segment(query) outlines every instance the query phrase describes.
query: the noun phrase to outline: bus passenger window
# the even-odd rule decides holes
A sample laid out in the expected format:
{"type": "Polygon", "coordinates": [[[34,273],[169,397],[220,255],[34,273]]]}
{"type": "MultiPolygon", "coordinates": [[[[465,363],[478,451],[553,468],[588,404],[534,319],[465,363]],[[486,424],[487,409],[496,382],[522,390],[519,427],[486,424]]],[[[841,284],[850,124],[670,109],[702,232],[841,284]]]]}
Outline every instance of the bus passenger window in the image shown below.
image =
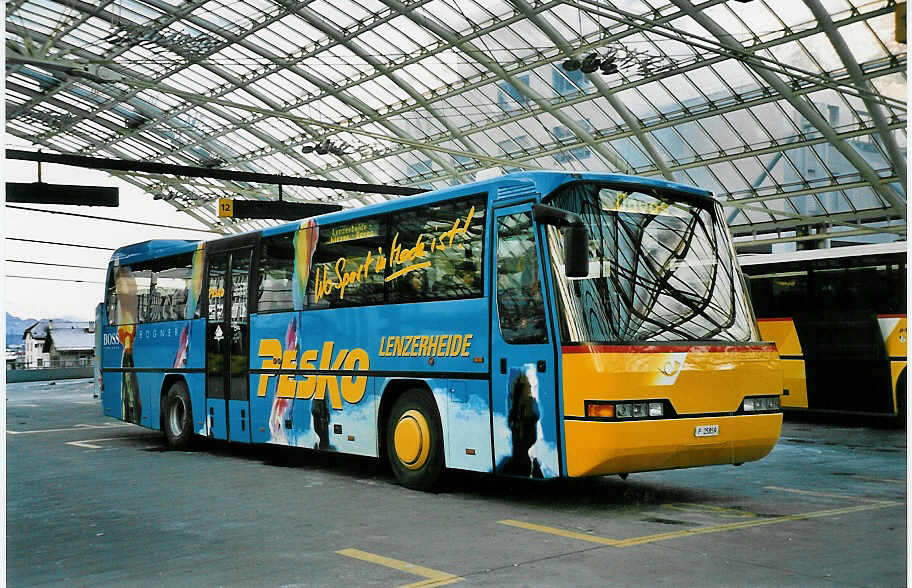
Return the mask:
{"type": "Polygon", "coordinates": [[[119,299],[115,285],[116,281],[116,277],[119,270],[120,265],[116,265],[111,268],[108,277],[106,302],[107,316],[107,321],[108,325],[115,325],[119,324],[118,319],[118,307],[119,299]]]}
{"type": "Polygon", "coordinates": [[[131,325],[142,321],[141,317],[145,315],[143,305],[148,302],[151,272],[147,270],[140,270],[136,271],[129,265],[114,265],[109,276],[107,303],[109,325],[131,325]]]}
{"type": "Polygon", "coordinates": [[[497,267],[497,305],[501,334],[508,343],[543,343],[548,341],[545,325],[545,313],[539,275],[535,242],[530,213],[522,213],[498,218],[497,267]]]}
{"type": "Polygon", "coordinates": [[[132,275],[136,289],[136,323],[142,323],[151,322],[149,314],[152,291],[152,272],[147,266],[140,264],[133,267],[132,275]]]}
{"type": "Polygon", "coordinates": [[[485,204],[482,197],[475,196],[459,200],[395,213],[391,217],[391,250],[389,275],[393,286],[390,302],[410,302],[478,297],[482,295],[482,253],[485,204]],[[422,287],[419,291],[411,286],[418,283],[412,278],[416,274],[422,275],[422,287]],[[408,270],[411,265],[417,269],[408,270]]]}
{"type": "Polygon", "coordinates": [[[286,233],[262,238],[259,267],[260,271],[257,293],[257,308],[258,312],[287,311],[293,309],[292,283],[294,271],[294,233],[286,233]]]}
{"type": "Polygon", "coordinates": [[[312,258],[311,274],[307,286],[307,308],[311,309],[383,304],[387,287],[385,279],[387,268],[380,256],[387,254],[386,222],[383,216],[320,227],[318,240],[312,258]]]}
{"type": "Polygon", "coordinates": [[[186,303],[192,280],[192,254],[181,255],[163,258],[152,263],[152,289],[147,322],[177,320],[183,319],[186,303]]]}

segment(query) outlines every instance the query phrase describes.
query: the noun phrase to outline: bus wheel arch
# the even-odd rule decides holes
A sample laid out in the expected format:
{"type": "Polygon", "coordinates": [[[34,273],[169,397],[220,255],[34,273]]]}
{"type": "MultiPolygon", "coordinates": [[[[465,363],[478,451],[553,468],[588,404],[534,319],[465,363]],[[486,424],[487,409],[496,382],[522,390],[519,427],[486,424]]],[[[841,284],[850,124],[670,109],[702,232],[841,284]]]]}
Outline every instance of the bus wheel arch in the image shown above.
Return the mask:
{"type": "Polygon", "coordinates": [[[384,393],[379,416],[381,451],[381,458],[385,456],[393,473],[401,484],[414,490],[430,490],[434,488],[445,466],[444,449],[441,420],[434,396],[423,381],[402,381],[391,384],[384,393]]]}
{"type": "Polygon", "coordinates": [[[190,448],[194,433],[192,407],[189,390],[185,380],[179,376],[170,376],[165,379],[162,387],[161,418],[161,425],[169,448],[177,450],[186,450],[190,448]]]}

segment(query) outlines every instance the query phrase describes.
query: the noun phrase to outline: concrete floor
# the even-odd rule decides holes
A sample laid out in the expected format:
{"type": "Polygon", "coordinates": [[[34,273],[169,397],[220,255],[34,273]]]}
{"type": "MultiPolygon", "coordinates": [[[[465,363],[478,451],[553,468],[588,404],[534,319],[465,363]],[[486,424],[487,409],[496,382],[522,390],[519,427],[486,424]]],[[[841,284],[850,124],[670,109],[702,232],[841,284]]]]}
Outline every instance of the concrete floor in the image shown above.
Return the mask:
{"type": "Polygon", "coordinates": [[[195,452],[166,452],[160,433],[103,418],[89,380],[7,385],[7,581],[10,586],[60,585],[73,586],[377,586],[465,584],[500,586],[905,586],[907,582],[906,434],[899,430],[786,423],[779,444],[766,459],[739,467],[725,466],[607,478],[542,483],[464,474],[451,475],[446,492],[428,494],[405,490],[371,460],[267,447],[245,447],[206,442],[195,452]]]}

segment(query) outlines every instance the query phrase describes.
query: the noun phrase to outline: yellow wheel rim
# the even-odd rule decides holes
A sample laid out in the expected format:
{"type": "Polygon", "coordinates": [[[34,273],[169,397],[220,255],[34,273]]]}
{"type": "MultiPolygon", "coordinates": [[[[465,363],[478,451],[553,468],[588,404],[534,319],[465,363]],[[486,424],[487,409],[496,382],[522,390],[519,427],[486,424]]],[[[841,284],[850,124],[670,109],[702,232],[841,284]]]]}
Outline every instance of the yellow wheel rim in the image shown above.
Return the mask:
{"type": "Polygon", "coordinates": [[[429,454],[430,444],[429,426],[423,414],[416,410],[410,410],[402,414],[396,425],[394,435],[394,446],[397,457],[403,466],[411,470],[420,469],[426,462],[429,454]]]}

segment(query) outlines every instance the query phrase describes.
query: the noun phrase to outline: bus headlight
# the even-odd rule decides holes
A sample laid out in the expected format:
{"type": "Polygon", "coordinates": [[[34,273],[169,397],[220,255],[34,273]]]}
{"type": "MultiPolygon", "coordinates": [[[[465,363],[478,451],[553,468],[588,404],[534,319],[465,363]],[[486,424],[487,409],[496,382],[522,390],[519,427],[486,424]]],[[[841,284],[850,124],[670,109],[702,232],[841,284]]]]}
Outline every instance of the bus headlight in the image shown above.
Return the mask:
{"type": "Polygon", "coordinates": [[[750,412],[774,410],[778,410],[780,407],[780,398],[777,396],[767,396],[765,397],[748,397],[743,400],[742,407],[745,412],[750,412]]]}
{"type": "Polygon", "coordinates": [[[665,413],[664,402],[660,401],[628,402],[598,401],[588,400],[585,403],[585,414],[587,418],[616,419],[634,419],[663,417],[665,413]]]}
{"type": "Polygon", "coordinates": [[[613,403],[599,402],[588,402],[586,405],[586,416],[590,418],[611,418],[615,417],[615,406],[613,403]]]}

